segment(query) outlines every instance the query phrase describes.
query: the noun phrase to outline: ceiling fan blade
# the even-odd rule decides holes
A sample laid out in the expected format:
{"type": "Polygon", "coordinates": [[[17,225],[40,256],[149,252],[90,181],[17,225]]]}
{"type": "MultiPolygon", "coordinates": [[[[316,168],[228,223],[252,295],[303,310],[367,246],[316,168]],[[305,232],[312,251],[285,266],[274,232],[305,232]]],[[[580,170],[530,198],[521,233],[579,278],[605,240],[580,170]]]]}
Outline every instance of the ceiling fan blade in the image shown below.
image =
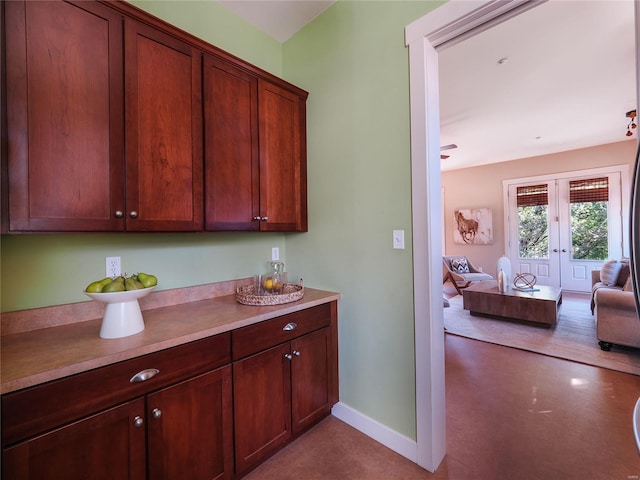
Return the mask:
{"type": "Polygon", "coordinates": [[[440,147],[440,151],[450,150],[453,149],[457,148],[457,145],[455,144],[450,144],[448,145],[442,146],[440,147]]]}

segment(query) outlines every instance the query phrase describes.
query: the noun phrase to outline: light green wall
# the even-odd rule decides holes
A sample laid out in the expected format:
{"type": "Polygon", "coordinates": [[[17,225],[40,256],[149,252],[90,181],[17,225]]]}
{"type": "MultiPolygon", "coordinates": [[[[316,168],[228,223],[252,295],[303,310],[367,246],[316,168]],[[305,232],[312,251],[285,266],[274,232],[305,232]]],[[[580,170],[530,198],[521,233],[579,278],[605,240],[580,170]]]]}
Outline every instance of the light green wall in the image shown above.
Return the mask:
{"type": "Polygon", "coordinates": [[[378,1],[339,1],[284,45],[284,74],[287,79],[309,91],[308,108],[309,234],[291,235],[286,238],[288,262],[304,271],[305,279],[311,285],[339,290],[344,295],[339,305],[340,391],[341,402],[413,439],[416,435],[414,333],[411,229],[411,189],[409,107],[408,50],[404,45],[404,27],[437,6],[435,2],[378,1]],[[405,229],[406,250],[392,250],[393,229],[405,229]]]}
{"type": "Polygon", "coordinates": [[[251,276],[255,273],[267,271],[272,247],[279,247],[281,256],[286,261],[284,240],[282,235],[253,233],[241,234],[217,233],[204,234],[187,233],[183,234],[107,234],[85,235],[2,235],[1,293],[2,311],[10,311],[91,300],[81,292],[91,281],[105,277],[105,256],[121,256],[122,272],[133,273],[141,271],[156,275],[159,280],[158,290],[197,285],[251,276]]]}

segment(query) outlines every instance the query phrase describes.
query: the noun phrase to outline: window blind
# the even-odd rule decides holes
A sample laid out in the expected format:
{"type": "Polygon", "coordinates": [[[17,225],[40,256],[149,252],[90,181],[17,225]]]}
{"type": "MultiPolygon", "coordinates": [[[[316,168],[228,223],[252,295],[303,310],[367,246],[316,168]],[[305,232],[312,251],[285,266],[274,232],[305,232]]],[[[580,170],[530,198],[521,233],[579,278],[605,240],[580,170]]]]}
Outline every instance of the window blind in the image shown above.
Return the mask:
{"type": "Polygon", "coordinates": [[[517,207],[548,205],[548,191],[547,184],[542,184],[538,185],[534,185],[519,187],[517,187],[517,207]]]}
{"type": "Polygon", "coordinates": [[[601,177],[599,178],[594,178],[570,181],[570,203],[594,202],[607,201],[609,197],[608,184],[608,177],[601,177]]]}

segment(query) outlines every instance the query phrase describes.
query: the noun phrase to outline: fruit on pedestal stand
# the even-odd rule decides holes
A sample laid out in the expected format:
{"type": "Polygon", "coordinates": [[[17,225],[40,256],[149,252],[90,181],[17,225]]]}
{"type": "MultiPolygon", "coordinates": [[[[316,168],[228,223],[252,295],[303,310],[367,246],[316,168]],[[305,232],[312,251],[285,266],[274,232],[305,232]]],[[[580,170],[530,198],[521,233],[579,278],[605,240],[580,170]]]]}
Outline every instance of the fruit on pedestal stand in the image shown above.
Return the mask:
{"type": "Polygon", "coordinates": [[[90,293],[109,293],[135,290],[149,288],[157,285],[158,281],[156,276],[149,274],[141,273],[127,277],[121,276],[113,278],[108,277],[101,280],[92,282],[85,288],[85,292],[90,293]]]}
{"type": "Polygon", "coordinates": [[[125,279],[125,290],[129,291],[134,290],[142,289],[146,287],[134,276],[132,276],[125,279]]]}
{"type": "Polygon", "coordinates": [[[137,280],[146,288],[148,288],[157,285],[157,279],[154,275],[148,274],[142,273],[144,272],[139,272],[137,275],[137,280]]]}
{"type": "Polygon", "coordinates": [[[86,292],[91,293],[101,293],[103,290],[104,286],[112,282],[112,278],[108,277],[98,281],[93,282],[87,286],[85,290],[86,292]]]}
{"type": "Polygon", "coordinates": [[[125,291],[125,280],[123,276],[117,277],[111,282],[105,285],[102,290],[102,293],[120,292],[125,291]]]}

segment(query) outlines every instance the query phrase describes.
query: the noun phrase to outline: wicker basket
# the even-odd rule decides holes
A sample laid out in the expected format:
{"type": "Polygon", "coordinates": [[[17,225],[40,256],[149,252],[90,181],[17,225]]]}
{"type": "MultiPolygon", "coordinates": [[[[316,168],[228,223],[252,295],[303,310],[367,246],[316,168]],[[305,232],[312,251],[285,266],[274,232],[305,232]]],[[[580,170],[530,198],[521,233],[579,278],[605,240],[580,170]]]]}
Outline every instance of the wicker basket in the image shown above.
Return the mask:
{"type": "Polygon", "coordinates": [[[245,305],[260,306],[278,305],[297,301],[304,297],[304,286],[290,283],[284,283],[281,293],[277,294],[254,295],[254,289],[253,285],[242,286],[237,288],[236,297],[237,302],[245,305]]]}

